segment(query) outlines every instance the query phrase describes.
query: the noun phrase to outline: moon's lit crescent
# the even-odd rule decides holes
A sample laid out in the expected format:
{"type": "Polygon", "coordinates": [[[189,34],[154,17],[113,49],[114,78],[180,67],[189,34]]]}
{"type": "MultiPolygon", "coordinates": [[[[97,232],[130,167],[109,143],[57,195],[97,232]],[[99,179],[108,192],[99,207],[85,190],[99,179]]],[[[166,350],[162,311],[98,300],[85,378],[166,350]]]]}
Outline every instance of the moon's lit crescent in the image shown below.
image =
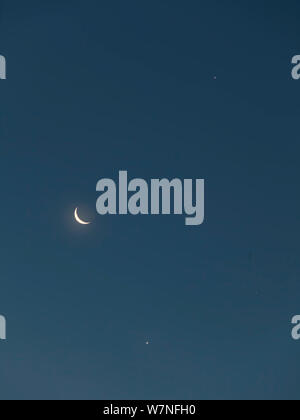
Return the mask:
{"type": "Polygon", "coordinates": [[[74,214],[75,220],[80,224],[85,225],[89,225],[90,223],[91,222],[86,222],[80,219],[78,215],[78,208],[76,208],[74,214]]]}

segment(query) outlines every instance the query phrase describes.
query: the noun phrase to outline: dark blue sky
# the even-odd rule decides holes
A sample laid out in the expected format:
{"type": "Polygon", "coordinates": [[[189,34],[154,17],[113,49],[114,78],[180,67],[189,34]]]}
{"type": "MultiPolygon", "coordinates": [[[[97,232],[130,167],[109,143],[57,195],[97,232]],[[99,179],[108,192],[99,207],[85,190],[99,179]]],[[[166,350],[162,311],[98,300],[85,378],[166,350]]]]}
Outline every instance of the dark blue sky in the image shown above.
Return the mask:
{"type": "Polygon", "coordinates": [[[1,232],[0,313],[6,316],[8,324],[8,341],[0,343],[0,399],[298,399],[300,374],[299,359],[300,344],[291,340],[291,317],[300,312],[299,229],[300,225],[299,174],[299,104],[300,83],[291,79],[291,57],[300,53],[299,1],[168,0],[6,1],[1,0],[0,53],[7,57],[9,80],[1,81],[0,146],[1,232]],[[201,227],[186,227],[182,216],[133,217],[129,216],[102,217],[96,214],[96,182],[103,177],[116,178],[121,169],[128,170],[130,177],[206,178],[206,222],[201,227]],[[93,218],[93,223],[86,228],[75,224],[72,213],[78,205],[82,216],[93,218]]]}

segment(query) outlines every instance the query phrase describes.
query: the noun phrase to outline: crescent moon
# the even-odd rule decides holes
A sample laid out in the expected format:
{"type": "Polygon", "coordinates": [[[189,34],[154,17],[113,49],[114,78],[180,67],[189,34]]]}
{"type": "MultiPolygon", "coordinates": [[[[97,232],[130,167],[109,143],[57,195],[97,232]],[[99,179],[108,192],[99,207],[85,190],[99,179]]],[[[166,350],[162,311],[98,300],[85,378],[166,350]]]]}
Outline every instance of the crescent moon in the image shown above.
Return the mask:
{"type": "Polygon", "coordinates": [[[91,222],[86,222],[80,219],[78,215],[78,208],[76,208],[74,214],[75,220],[80,224],[85,225],[89,225],[90,223],[91,222]]]}

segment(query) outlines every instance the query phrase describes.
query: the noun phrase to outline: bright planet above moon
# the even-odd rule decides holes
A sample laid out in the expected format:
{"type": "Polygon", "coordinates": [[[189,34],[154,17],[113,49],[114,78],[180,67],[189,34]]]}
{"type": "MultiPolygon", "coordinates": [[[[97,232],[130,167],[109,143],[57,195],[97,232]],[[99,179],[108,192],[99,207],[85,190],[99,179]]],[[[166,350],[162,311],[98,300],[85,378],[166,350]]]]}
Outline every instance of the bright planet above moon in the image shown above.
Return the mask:
{"type": "Polygon", "coordinates": [[[91,222],[86,222],[81,219],[78,215],[78,208],[76,208],[74,212],[74,216],[76,221],[80,224],[85,225],[89,225],[90,223],[91,222]]]}

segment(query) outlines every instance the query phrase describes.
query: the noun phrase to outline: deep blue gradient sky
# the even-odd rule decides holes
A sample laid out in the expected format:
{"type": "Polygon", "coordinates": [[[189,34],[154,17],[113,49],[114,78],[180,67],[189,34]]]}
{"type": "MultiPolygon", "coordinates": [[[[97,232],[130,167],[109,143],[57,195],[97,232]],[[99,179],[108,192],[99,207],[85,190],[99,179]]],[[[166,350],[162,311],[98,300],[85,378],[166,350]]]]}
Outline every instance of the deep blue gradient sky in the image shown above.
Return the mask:
{"type": "Polygon", "coordinates": [[[0,343],[0,399],[299,399],[300,343],[291,340],[291,317],[300,313],[299,229],[300,225],[299,174],[299,141],[300,83],[291,79],[291,57],[300,53],[300,1],[167,0],[1,1],[0,52],[6,56],[8,64],[8,80],[0,81],[1,101],[0,124],[1,255],[0,276],[0,314],[7,316],[9,340],[0,343]],[[206,178],[206,222],[201,227],[186,227],[181,216],[130,217],[102,217],[96,214],[96,182],[103,177],[116,178],[121,169],[128,170],[130,177],[206,178]],[[82,215],[94,221],[89,227],[78,226],[73,219],[73,211],[77,205],[82,215]]]}

